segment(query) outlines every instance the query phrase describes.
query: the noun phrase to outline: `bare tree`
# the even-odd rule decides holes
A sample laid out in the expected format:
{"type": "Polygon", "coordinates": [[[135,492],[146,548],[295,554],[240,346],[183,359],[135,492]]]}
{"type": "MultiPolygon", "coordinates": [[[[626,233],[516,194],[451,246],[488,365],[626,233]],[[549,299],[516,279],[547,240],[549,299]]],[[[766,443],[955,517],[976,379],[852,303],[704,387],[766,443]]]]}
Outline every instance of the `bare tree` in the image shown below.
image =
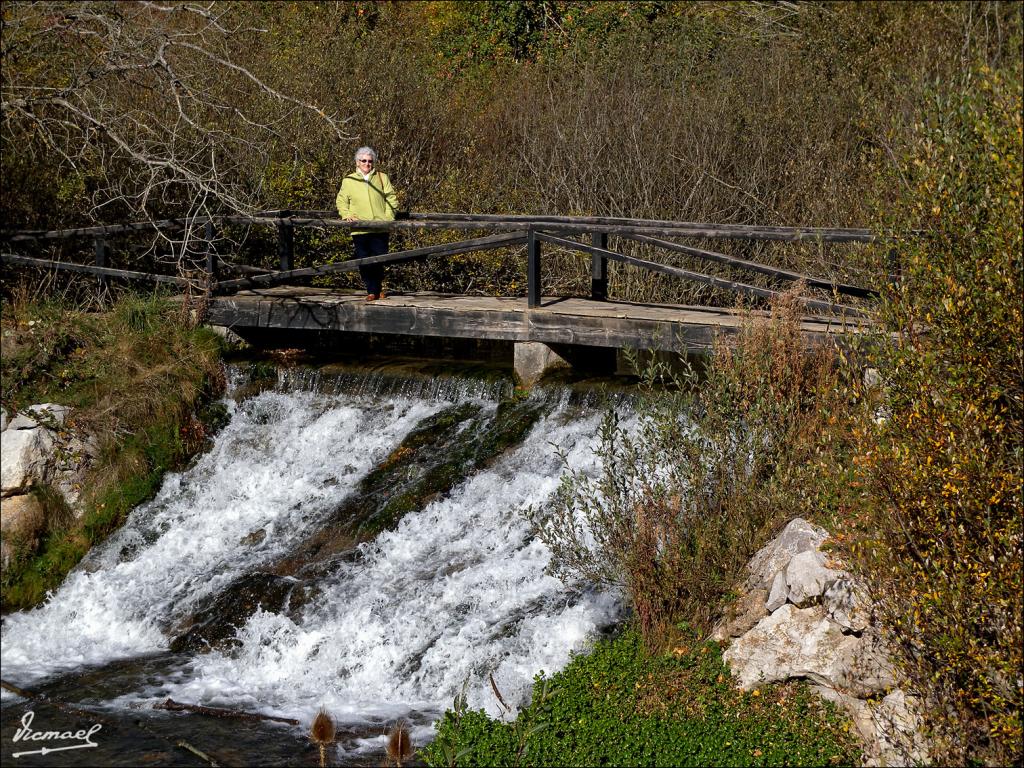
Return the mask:
{"type": "Polygon", "coordinates": [[[346,119],[289,93],[289,86],[276,84],[295,76],[253,61],[269,31],[251,23],[260,6],[232,3],[10,2],[3,4],[0,49],[0,108],[5,153],[28,153],[90,178],[86,216],[97,221],[134,216],[148,218],[172,214],[186,218],[227,211],[250,212],[259,206],[261,175],[272,153],[299,124],[306,130],[322,130],[332,142],[346,139],[346,119]]]}

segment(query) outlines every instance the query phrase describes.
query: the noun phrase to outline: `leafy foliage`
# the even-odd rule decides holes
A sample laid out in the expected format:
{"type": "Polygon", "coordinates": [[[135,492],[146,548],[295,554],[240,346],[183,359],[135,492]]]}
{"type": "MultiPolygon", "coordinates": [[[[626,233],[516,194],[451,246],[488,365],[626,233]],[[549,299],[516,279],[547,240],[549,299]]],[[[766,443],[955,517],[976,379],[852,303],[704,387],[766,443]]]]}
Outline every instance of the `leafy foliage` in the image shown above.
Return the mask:
{"type": "Polygon", "coordinates": [[[459,700],[437,725],[437,738],[420,753],[428,765],[559,766],[639,765],[676,766],[705,765],[820,765],[857,763],[859,754],[847,722],[803,685],[769,685],[746,693],[735,689],[716,643],[702,643],[692,630],[677,633],[677,644],[670,652],[650,658],[639,634],[632,630],[615,639],[599,642],[590,654],[575,657],[565,670],[549,678],[539,675],[534,685],[532,702],[511,723],[489,718],[482,710],[469,710],[459,700]]]}
{"type": "MultiPolygon", "coordinates": [[[[356,146],[372,144],[410,210],[494,213],[589,214],[767,224],[863,225],[881,168],[904,146],[929,83],[960,83],[965,63],[976,57],[995,65],[1020,57],[1021,11],[1016,4],[818,4],[610,2],[217,3],[210,7],[86,5],[10,3],[4,6],[2,172],[0,214],[13,227],[51,227],[122,220],[130,209],[158,218],[224,210],[222,203],[256,207],[329,209],[356,146]],[[79,120],[63,135],[65,111],[32,112],[56,138],[49,145],[18,106],[27,92],[59,97],[132,129],[117,134],[157,164],[139,164],[107,134],[79,120]],[[327,142],[323,128],[327,114],[337,114],[347,137],[327,142]],[[190,41],[243,70],[212,64],[190,41]],[[95,80],[87,61],[110,62],[95,80]],[[168,153],[181,173],[170,173],[161,161],[168,153]],[[155,53],[166,42],[168,71],[155,53]]],[[[437,259],[389,270],[392,287],[522,295],[523,252],[513,249],[448,262],[437,259]]],[[[851,283],[881,282],[881,271],[858,250],[840,246],[717,243],[715,249],[851,283]]],[[[708,287],[657,279],[630,266],[611,268],[611,294],[629,300],[728,303],[731,299],[708,287]]],[[[346,235],[297,235],[297,266],[338,261],[352,252],[346,235]]],[[[590,287],[586,261],[551,250],[546,275],[551,288],[570,293],[590,287]]],[[[247,233],[254,263],[274,254],[273,231],[247,233]]],[[[669,263],[738,278],[731,268],[658,252],[669,263]]],[[[651,257],[648,245],[615,242],[612,247],[651,257]]]]}
{"type": "Polygon", "coordinates": [[[694,372],[673,391],[652,386],[669,371],[657,367],[648,373],[648,387],[635,434],[618,424],[613,413],[606,418],[600,433],[601,473],[596,479],[567,468],[557,493],[546,507],[529,511],[530,519],[553,554],[551,568],[559,577],[625,585],[647,641],[654,644],[662,627],[681,618],[707,629],[720,599],[736,579],[744,563],[780,524],[798,511],[801,500],[800,469],[814,452],[842,393],[833,350],[823,346],[812,352],[803,351],[796,294],[791,294],[777,304],[769,320],[749,316],[735,338],[721,337],[703,378],[697,383],[694,372]]]}
{"type": "Polygon", "coordinates": [[[989,764],[1019,764],[1022,758],[1022,537],[1021,507],[1024,416],[1022,205],[1021,77],[1019,67],[999,73],[982,68],[961,93],[936,94],[925,120],[916,125],[917,139],[904,170],[906,188],[891,216],[898,232],[919,226],[923,235],[901,240],[895,248],[903,276],[884,304],[888,335],[871,350],[882,384],[881,418],[865,417],[856,435],[854,510],[859,510],[862,534],[852,549],[881,601],[885,621],[903,654],[904,669],[927,698],[933,727],[944,743],[943,755],[954,762],[979,761],[989,764]]]}

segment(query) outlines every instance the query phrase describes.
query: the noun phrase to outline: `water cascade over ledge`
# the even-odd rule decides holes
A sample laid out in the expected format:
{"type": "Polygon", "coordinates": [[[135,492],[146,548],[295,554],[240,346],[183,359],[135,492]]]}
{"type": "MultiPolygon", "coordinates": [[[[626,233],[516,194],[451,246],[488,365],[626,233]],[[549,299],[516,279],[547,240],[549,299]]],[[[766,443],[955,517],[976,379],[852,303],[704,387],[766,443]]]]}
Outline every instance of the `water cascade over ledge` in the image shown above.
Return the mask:
{"type": "MultiPolygon", "coordinates": [[[[184,472],[168,475],[155,498],[134,510],[121,530],[93,550],[41,608],[4,617],[2,632],[3,679],[101,713],[142,712],[156,728],[177,716],[151,709],[166,699],[298,719],[284,738],[299,740],[322,705],[339,721],[343,735],[335,757],[345,763],[379,764],[387,724],[408,720],[417,746],[431,738],[433,721],[465,690],[469,706],[500,715],[490,678],[511,706],[526,703],[535,674],[559,670],[595,636],[622,617],[618,595],[568,587],[543,572],[551,554],[531,533],[520,510],[545,501],[557,487],[564,455],[574,468],[597,469],[593,452],[601,411],[568,391],[537,391],[528,398],[500,399],[511,387],[491,381],[389,385],[359,377],[330,379],[292,371],[256,394],[226,400],[232,418],[209,450],[184,472]]],[[[16,697],[4,692],[4,754],[8,757],[16,697]]],[[[90,763],[119,764],[104,752],[101,737],[90,763]]],[[[249,765],[275,762],[264,749],[262,756],[240,753],[249,765]]],[[[247,379],[236,369],[229,378],[237,396],[247,379]]],[[[187,728],[201,742],[194,716],[187,728]]]]}

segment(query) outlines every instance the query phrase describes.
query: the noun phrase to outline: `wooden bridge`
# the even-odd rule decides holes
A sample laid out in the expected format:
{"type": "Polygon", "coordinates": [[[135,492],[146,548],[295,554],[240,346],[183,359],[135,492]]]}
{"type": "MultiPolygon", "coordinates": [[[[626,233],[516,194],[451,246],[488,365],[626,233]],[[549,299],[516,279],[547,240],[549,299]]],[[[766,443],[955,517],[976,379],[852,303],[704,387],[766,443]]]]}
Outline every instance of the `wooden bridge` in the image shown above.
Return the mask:
{"type": "Polygon", "coordinates": [[[411,213],[391,222],[346,222],[325,211],[269,211],[254,215],[148,222],[52,231],[0,232],[4,247],[0,259],[6,266],[87,273],[103,281],[115,279],[154,281],[205,294],[207,321],[245,333],[260,329],[329,331],[508,341],[516,343],[516,357],[541,350],[543,357],[567,346],[699,351],[709,349],[716,334],[733,332],[742,321],[737,312],[724,308],[616,301],[608,292],[608,262],[615,262],[747,296],[771,300],[778,290],[731,280],[609,250],[609,235],[772,278],[778,284],[802,281],[810,288],[826,291],[829,298],[802,298],[808,311],[801,328],[811,343],[855,331],[869,321],[869,301],[877,295],[869,289],[800,274],[680,243],[678,239],[868,243],[877,236],[865,229],[728,225],[602,217],[523,216],[411,213]],[[525,297],[487,297],[433,293],[391,294],[375,303],[364,302],[362,293],[305,287],[311,278],[354,271],[363,263],[392,264],[525,245],[527,284],[525,297]],[[488,233],[465,240],[398,251],[373,257],[295,269],[295,228],[379,230],[439,230],[488,233]],[[111,239],[153,230],[179,235],[180,253],[192,268],[187,275],[113,268],[111,239]],[[591,288],[589,297],[546,296],[542,291],[544,244],[582,253],[590,258],[591,288]],[[217,235],[221,228],[238,225],[276,228],[278,270],[235,263],[217,251],[227,241],[217,235]],[[93,239],[91,264],[34,257],[15,252],[31,245],[76,238],[93,239]],[[860,306],[837,302],[838,297],[853,297],[860,306]]]}

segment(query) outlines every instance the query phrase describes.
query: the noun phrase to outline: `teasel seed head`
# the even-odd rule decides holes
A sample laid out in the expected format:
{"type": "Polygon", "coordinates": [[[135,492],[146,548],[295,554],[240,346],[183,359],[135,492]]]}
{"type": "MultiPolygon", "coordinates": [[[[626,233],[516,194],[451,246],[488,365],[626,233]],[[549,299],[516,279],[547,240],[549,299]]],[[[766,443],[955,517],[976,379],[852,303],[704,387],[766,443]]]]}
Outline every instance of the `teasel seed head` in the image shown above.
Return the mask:
{"type": "Polygon", "coordinates": [[[402,767],[402,762],[408,760],[413,755],[413,749],[409,733],[408,725],[403,721],[399,721],[389,733],[386,749],[387,756],[400,768],[402,767]]]}

